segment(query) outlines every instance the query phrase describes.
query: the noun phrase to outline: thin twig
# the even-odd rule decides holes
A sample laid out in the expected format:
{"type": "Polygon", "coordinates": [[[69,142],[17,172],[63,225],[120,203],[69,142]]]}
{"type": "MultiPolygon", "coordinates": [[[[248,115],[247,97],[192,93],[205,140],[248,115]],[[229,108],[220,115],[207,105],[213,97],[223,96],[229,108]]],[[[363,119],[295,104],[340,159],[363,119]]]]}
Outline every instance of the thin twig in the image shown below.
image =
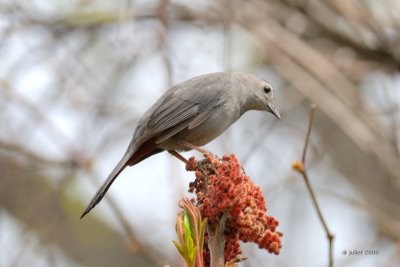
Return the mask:
{"type": "Polygon", "coordinates": [[[6,97],[10,102],[23,108],[29,113],[30,122],[33,121],[37,127],[42,126],[44,131],[48,136],[50,141],[53,141],[55,145],[59,147],[61,151],[70,151],[72,156],[79,155],[78,150],[75,148],[73,143],[67,135],[50,119],[47,113],[43,112],[40,107],[29,100],[21,94],[17,92],[13,86],[6,80],[0,79],[0,93],[6,97]]]}
{"type": "Polygon", "coordinates": [[[314,113],[315,113],[316,106],[315,104],[311,104],[310,106],[309,119],[309,123],[308,127],[305,141],[303,151],[302,157],[302,161],[303,165],[305,164],[307,148],[308,146],[311,133],[312,126],[313,122],[314,113]]]}
{"type": "MultiPolygon", "coordinates": [[[[137,253],[141,253],[148,259],[153,262],[160,262],[161,251],[156,248],[149,245],[142,241],[140,236],[133,225],[128,219],[126,215],[111,194],[107,194],[105,198],[108,204],[111,208],[112,213],[113,213],[115,218],[122,228],[127,239],[126,247],[129,252],[133,254],[137,253]]],[[[91,180],[94,181],[94,179],[91,180]]]]}
{"type": "Polygon", "coordinates": [[[308,191],[312,199],[313,204],[317,212],[318,217],[324,229],[328,239],[329,247],[329,267],[333,267],[333,241],[334,237],[328,227],[326,221],[323,216],[314,191],[309,180],[307,172],[305,166],[306,152],[308,147],[311,131],[316,105],[314,104],[310,104],[309,122],[308,129],[305,141],[302,157],[302,162],[293,162],[293,168],[299,172],[302,176],[306,185],[308,191]]]}
{"type": "Polygon", "coordinates": [[[160,262],[160,257],[162,256],[162,252],[157,248],[147,244],[143,242],[141,238],[135,230],[133,225],[128,219],[125,214],[115,200],[111,195],[107,195],[106,198],[108,203],[111,207],[111,209],[117,220],[120,224],[128,240],[127,244],[127,248],[129,252],[133,253],[141,253],[150,260],[153,261],[160,262]]]}

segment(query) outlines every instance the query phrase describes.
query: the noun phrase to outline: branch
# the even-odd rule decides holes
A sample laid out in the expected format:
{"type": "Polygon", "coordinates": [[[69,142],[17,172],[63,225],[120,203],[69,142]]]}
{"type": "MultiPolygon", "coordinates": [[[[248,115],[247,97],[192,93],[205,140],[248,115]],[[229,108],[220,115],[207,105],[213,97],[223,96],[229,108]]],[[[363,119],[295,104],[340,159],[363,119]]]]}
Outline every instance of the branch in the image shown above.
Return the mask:
{"type": "MultiPolygon", "coordinates": [[[[103,267],[115,265],[122,266],[140,266],[147,267],[160,266],[158,259],[153,257],[145,250],[131,252],[121,249],[121,241],[125,236],[92,215],[84,223],[76,218],[76,214],[84,207],[74,197],[54,186],[45,175],[41,175],[31,164],[24,165],[7,156],[0,153],[0,167],[2,171],[0,175],[0,198],[1,208],[8,212],[11,216],[19,221],[23,227],[40,239],[40,246],[54,246],[60,249],[68,258],[82,266],[96,266],[103,267]]],[[[16,266],[23,261],[23,257],[17,258],[16,266]]],[[[24,247],[15,247],[17,254],[24,247]]]]}
{"type": "Polygon", "coordinates": [[[312,199],[313,204],[317,212],[318,217],[324,229],[328,239],[329,247],[329,267],[333,267],[333,241],[334,237],[328,227],[326,221],[323,216],[314,191],[309,180],[307,172],[305,167],[306,153],[309,142],[314,115],[316,107],[316,104],[311,104],[310,107],[309,119],[309,123],[306,137],[301,161],[297,161],[293,162],[292,166],[294,170],[298,171],[302,176],[306,185],[308,191],[312,199]]]}
{"type": "Polygon", "coordinates": [[[303,149],[302,160],[303,166],[305,163],[306,157],[306,153],[309,142],[312,126],[314,115],[316,107],[316,105],[315,104],[311,104],[310,107],[309,119],[309,123],[306,136],[304,147],[303,149]]]}
{"type": "Polygon", "coordinates": [[[222,216],[218,222],[216,226],[216,229],[214,230],[208,224],[208,245],[210,252],[210,266],[213,267],[224,267],[225,265],[224,257],[225,249],[225,236],[224,238],[225,225],[227,217],[227,213],[225,211],[222,216]]]}

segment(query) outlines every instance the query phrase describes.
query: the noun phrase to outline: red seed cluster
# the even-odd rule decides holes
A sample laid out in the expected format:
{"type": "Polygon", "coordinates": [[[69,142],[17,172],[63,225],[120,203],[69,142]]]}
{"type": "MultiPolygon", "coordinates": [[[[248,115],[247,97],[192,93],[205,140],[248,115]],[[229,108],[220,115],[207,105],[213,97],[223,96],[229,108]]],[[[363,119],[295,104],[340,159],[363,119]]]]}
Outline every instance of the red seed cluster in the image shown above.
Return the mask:
{"type": "Polygon", "coordinates": [[[190,184],[189,192],[194,192],[197,196],[196,203],[203,217],[208,219],[209,223],[209,227],[215,227],[224,212],[227,214],[225,233],[225,262],[235,259],[241,252],[240,246],[238,241],[249,242],[254,242],[258,244],[260,248],[267,249],[270,253],[279,254],[280,250],[282,246],[280,238],[283,233],[275,231],[279,223],[275,218],[266,215],[266,204],[259,187],[255,186],[247,175],[245,175],[235,155],[225,156],[221,159],[208,153],[204,155],[206,159],[198,161],[193,157],[190,158],[186,166],[187,171],[195,171],[196,180],[190,184]]]}

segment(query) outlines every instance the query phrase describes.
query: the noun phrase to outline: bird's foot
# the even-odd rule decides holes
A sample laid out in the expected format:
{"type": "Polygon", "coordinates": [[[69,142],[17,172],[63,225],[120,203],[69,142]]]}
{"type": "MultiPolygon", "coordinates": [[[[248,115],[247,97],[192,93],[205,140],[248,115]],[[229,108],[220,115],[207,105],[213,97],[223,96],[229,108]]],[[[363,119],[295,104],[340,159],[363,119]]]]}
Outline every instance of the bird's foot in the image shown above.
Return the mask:
{"type": "Polygon", "coordinates": [[[169,153],[173,156],[177,158],[183,162],[183,163],[187,164],[188,162],[189,161],[177,152],[178,151],[172,150],[168,150],[168,154],[169,153]]]}
{"type": "Polygon", "coordinates": [[[205,154],[213,154],[208,151],[200,147],[194,145],[188,142],[181,140],[177,142],[182,145],[187,147],[188,148],[193,149],[198,151],[204,155],[205,154]]]}

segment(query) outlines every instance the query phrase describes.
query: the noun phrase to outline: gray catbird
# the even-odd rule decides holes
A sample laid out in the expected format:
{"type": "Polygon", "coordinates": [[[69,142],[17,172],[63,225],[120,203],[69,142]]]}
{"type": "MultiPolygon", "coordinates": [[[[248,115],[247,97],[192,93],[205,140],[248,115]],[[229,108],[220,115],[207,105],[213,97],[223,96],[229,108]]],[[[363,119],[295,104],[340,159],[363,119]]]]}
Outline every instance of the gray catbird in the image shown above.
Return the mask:
{"type": "Polygon", "coordinates": [[[216,138],[247,111],[252,110],[262,110],[270,112],[280,119],[280,115],[272,103],[275,97],[273,88],[269,83],[251,74],[239,73],[224,73],[220,72],[199,76],[178,84],[166,91],[158,100],[143,116],[139,122],[127,150],[122,158],[92,199],[83,213],[81,218],[99,203],[117,176],[128,166],[134,165],[155,154],[166,150],[179,157],[177,151],[186,151],[196,146],[202,146],[216,138]]]}

